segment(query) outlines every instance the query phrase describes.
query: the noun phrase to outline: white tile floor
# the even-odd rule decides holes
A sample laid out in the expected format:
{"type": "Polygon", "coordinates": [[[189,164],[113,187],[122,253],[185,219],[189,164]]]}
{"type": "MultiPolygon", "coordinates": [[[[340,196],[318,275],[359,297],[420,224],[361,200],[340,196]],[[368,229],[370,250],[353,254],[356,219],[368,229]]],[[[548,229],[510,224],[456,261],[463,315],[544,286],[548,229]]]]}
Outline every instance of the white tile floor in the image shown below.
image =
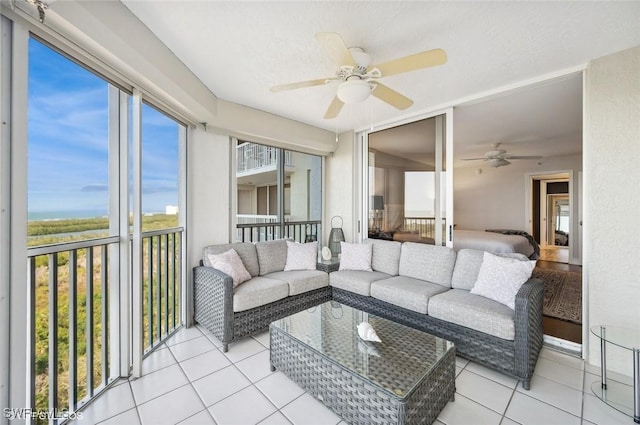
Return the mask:
{"type": "MultiPolygon", "coordinates": [[[[140,379],[121,380],[84,409],[82,420],[77,420],[77,425],[102,424],[142,425],[177,424],[292,424],[335,425],[344,422],[280,372],[271,373],[269,365],[268,332],[233,343],[227,353],[221,353],[219,341],[202,328],[195,327],[181,330],[146,359],[143,365],[143,375],[140,379]]],[[[544,347],[538,361],[529,391],[523,390],[516,380],[460,358],[456,360],[456,401],[448,403],[436,421],[437,425],[498,424],[590,425],[633,424],[632,419],[607,406],[591,394],[590,384],[599,379],[599,370],[574,357],[544,347]]],[[[625,377],[614,377],[628,384],[625,377]]]]}

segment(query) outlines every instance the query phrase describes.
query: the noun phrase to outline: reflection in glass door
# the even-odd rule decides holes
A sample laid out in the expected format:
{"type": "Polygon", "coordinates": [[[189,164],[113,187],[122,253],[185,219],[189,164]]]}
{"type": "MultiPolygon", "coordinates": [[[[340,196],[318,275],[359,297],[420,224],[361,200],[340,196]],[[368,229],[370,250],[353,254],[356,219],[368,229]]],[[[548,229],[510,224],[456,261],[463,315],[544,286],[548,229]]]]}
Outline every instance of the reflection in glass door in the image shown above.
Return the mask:
{"type": "Polygon", "coordinates": [[[447,169],[451,169],[451,164],[447,164],[447,137],[451,136],[446,124],[447,114],[432,117],[374,132],[368,134],[368,154],[366,158],[367,179],[366,190],[367,195],[365,208],[368,227],[367,237],[369,238],[443,245],[451,245],[447,224],[452,222],[451,191],[447,169]]]}

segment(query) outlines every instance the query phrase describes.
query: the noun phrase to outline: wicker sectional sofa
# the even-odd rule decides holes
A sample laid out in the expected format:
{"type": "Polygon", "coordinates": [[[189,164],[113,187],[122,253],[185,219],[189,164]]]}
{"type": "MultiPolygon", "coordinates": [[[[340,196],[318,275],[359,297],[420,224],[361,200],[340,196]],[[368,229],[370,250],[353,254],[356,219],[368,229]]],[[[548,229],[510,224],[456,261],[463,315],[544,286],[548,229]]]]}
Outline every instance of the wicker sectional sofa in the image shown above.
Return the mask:
{"type": "Polygon", "coordinates": [[[266,330],[271,322],[278,319],[331,300],[328,274],[324,271],[314,270],[284,271],[287,253],[286,240],[279,240],[254,243],[235,243],[209,246],[204,249],[203,265],[194,269],[194,297],[195,321],[201,324],[222,342],[224,351],[228,351],[228,344],[241,338],[266,330]],[[231,277],[212,267],[208,260],[208,254],[219,254],[234,248],[252,278],[234,289],[231,277]]]}
{"type": "Polygon", "coordinates": [[[466,249],[456,252],[446,247],[408,242],[403,243],[390,241],[369,239],[364,243],[372,243],[372,271],[339,271],[329,274],[333,300],[427,332],[454,342],[457,354],[461,356],[522,380],[523,388],[528,389],[543,339],[542,322],[543,282],[533,278],[523,284],[516,296],[514,309],[490,299],[470,293],[478,276],[484,252],[470,249],[466,249]]]}
{"type": "Polygon", "coordinates": [[[328,274],[322,271],[283,271],[287,245],[282,241],[217,245],[205,248],[204,265],[194,269],[195,320],[221,340],[226,351],[230,342],[266,330],[270,322],[329,300],[333,300],[453,341],[458,355],[522,380],[523,388],[528,389],[542,343],[542,317],[543,283],[537,279],[529,279],[520,289],[516,296],[514,309],[470,292],[477,279],[484,252],[467,249],[456,252],[449,248],[425,244],[368,239],[365,243],[372,244],[371,271],[341,270],[328,274]],[[230,277],[206,264],[207,253],[222,253],[231,247],[237,251],[252,278],[234,290],[230,277]]]}

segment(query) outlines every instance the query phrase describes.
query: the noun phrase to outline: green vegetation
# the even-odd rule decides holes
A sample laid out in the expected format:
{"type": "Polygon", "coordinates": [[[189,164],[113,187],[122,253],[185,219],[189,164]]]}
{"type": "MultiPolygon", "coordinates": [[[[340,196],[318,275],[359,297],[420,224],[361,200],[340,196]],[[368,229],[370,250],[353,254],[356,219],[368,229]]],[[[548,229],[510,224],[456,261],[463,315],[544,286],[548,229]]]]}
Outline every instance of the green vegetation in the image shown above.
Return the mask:
{"type": "MultiPolygon", "coordinates": [[[[87,239],[87,235],[80,232],[90,232],[90,238],[105,236],[109,234],[109,222],[108,218],[99,217],[97,218],[30,221],[27,226],[27,236],[30,238],[28,243],[29,247],[47,245],[56,243],[87,239]]],[[[143,232],[169,228],[178,227],[178,215],[154,214],[155,215],[143,216],[142,221],[143,232]]],[[[134,225],[131,217],[129,221],[130,226],[134,225]]]]}
{"type": "MultiPolygon", "coordinates": [[[[93,376],[94,388],[102,383],[101,368],[101,340],[103,331],[101,321],[102,312],[101,301],[103,285],[110,284],[102,281],[102,247],[93,247],[93,277],[89,279],[87,267],[87,256],[89,249],[77,250],[76,268],[69,267],[70,252],[66,251],[55,254],[57,262],[57,298],[58,408],[66,408],[69,404],[69,349],[70,341],[69,316],[70,308],[74,308],[77,327],[76,350],[77,400],[83,399],[88,394],[87,381],[87,290],[88,282],[92,281],[93,295],[90,299],[93,304],[93,338],[91,343],[93,350],[93,376]],[[69,298],[71,277],[75,274],[77,300],[75,306],[70,305],[69,298]]],[[[161,301],[160,312],[154,304],[153,319],[153,340],[157,340],[172,328],[164,322],[160,330],[159,316],[179,314],[179,293],[173,293],[173,282],[179,275],[180,241],[176,239],[174,248],[172,237],[167,240],[155,236],[150,247],[153,251],[153,270],[149,271],[149,244],[144,244],[143,300],[144,304],[144,344],[149,342],[149,320],[147,306],[149,289],[153,288],[154,302],[161,301]],[[175,252],[177,266],[174,271],[172,257],[175,252]],[[158,259],[169,264],[157,265],[158,259]]],[[[36,409],[48,409],[49,375],[49,279],[51,272],[49,265],[50,255],[36,256],[36,324],[36,409]]],[[[108,236],[108,219],[104,218],[35,221],[28,223],[29,247],[57,244],[108,236]]],[[[143,232],[177,227],[179,218],[175,215],[158,214],[143,217],[143,232]]]]}
{"type": "Polygon", "coordinates": [[[108,218],[104,217],[96,217],[98,218],[76,219],[50,220],[34,221],[28,223],[27,235],[32,236],[55,235],[65,233],[74,233],[95,230],[106,230],[109,226],[108,218]]]}

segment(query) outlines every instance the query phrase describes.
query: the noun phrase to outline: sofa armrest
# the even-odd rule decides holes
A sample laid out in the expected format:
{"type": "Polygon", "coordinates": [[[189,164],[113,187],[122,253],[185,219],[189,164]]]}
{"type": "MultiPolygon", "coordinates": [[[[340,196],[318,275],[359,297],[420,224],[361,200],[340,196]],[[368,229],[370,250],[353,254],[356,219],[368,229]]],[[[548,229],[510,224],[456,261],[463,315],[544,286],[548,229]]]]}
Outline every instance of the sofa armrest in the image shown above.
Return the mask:
{"type": "Polygon", "coordinates": [[[544,286],[542,280],[535,278],[530,278],[520,289],[516,296],[515,303],[515,366],[518,376],[531,376],[537,360],[543,341],[543,333],[542,326],[543,308],[544,286]]]}
{"type": "Polygon", "coordinates": [[[227,342],[233,340],[233,321],[234,317],[233,310],[233,281],[231,277],[224,273],[214,268],[203,266],[193,268],[194,276],[194,298],[195,320],[206,328],[215,336],[223,342],[227,342]]]}

